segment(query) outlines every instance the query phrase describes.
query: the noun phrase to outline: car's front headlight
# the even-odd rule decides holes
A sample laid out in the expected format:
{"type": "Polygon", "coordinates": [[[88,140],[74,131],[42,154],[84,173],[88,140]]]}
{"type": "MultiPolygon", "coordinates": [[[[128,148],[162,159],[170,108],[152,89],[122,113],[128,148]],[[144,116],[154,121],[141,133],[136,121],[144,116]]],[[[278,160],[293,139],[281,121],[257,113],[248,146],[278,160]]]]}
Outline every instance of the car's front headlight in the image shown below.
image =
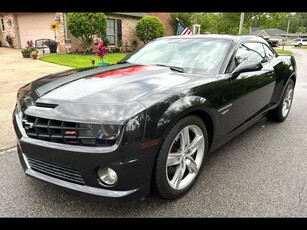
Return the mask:
{"type": "Polygon", "coordinates": [[[92,124],[91,127],[91,129],[96,138],[100,139],[109,140],[115,140],[119,137],[121,128],[123,126],[117,125],[108,125],[96,124],[92,124]]]}
{"type": "Polygon", "coordinates": [[[79,138],[83,145],[84,144],[88,145],[105,146],[111,146],[115,144],[118,140],[120,137],[121,131],[123,126],[121,125],[110,125],[96,124],[92,124],[80,123],[78,128],[79,132],[79,138]]]}

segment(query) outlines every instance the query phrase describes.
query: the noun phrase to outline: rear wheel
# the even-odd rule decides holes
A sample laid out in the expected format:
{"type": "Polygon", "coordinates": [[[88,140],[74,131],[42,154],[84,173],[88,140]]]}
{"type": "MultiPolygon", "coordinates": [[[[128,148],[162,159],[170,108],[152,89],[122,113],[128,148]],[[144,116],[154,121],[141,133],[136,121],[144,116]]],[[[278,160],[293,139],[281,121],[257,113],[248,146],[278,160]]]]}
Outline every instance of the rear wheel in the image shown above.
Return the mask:
{"type": "Polygon", "coordinates": [[[293,98],[294,88],[294,83],[292,79],[290,79],[283,94],[282,99],[278,107],[273,110],[269,111],[266,116],[269,120],[271,120],[281,122],[285,120],[289,113],[291,108],[293,98]]]}
{"type": "Polygon", "coordinates": [[[163,142],[156,161],[153,177],[153,185],[157,194],[166,199],[175,199],[185,194],[193,185],[198,177],[207,152],[208,140],[206,128],[203,122],[199,117],[192,115],[184,118],[177,123],[175,125],[168,134],[163,142]]]}

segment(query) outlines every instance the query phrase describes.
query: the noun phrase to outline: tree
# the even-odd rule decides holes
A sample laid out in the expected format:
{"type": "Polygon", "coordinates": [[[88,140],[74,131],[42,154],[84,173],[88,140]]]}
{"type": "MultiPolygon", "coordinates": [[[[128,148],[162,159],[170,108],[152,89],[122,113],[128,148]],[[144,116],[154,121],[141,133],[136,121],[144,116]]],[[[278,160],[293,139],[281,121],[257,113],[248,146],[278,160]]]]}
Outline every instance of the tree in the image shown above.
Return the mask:
{"type": "Polygon", "coordinates": [[[196,23],[201,25],[201,34],[204,34],[208,32],[212,34],[216,34],[219,33],[218,29],[218,25],[220,22],[221,18],[221,14],[215,13],[196,13],[192,15],[191,20],[195,22],[196,23]]]}
{"type": "Polygon", "coordinates": [[[155,16],[146,16],[139,20],[136,26],[136,34],[139,39],[145,43],[155,38],[161,37],[164,36],[165,30],[164,26],[160,20],[155,16]]]}
{"type": "Polygon", "coordinates": [[[175,12],[170,14],[170,23],[172,27],[175,34],[176,34],[178,24],[178,20],[175,18],[177,18],[188,27],[191,28],[191,18],[193,15],[193,13],[187,12],[175,12]]]}
{"type": "Polygon", "coordinates": [[[288,13],[287,15],[282,21],[279,28],[285,31],[287,30],[288,22],[289,24],[289,33],[293,33],[300,32],[300,27],[307,27],[307,13],[301,13],[303,12],[298,13],[288,13]]]}
{"type": "Polygon", "coordinates": [[[67,13],[67,22],[68,28],[73,36],[79,39],[82,43],[83,47],[87,50],[89,50],[93,43],[94,38],[95,34],[101,37],[106,33],[106,17],[104,13],[84,12],[74,12],[72,13],[67,13]]]}
{"type": "Polygon", "coordinates": [[[281,28],[282,21],[287,17],[288,13],[274,12],[265,12],[261,13],[253,13],[252,21],[252,25],[258,27],[262,29],[273,28],[281,28]]]}

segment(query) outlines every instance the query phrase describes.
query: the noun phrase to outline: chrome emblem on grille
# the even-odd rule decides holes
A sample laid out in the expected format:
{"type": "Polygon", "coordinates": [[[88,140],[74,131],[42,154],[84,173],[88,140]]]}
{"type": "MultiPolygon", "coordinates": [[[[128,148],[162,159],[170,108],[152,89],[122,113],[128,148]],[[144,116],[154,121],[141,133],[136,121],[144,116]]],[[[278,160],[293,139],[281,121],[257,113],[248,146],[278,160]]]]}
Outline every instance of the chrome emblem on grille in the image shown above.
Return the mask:
{"type": "Polygon", "coordinates": [[[33,128],[34,124],[34,123],[29,122],[26,120],[22,120],[22,124],[24,128],[25,129],[29,129],[33,128]]]}

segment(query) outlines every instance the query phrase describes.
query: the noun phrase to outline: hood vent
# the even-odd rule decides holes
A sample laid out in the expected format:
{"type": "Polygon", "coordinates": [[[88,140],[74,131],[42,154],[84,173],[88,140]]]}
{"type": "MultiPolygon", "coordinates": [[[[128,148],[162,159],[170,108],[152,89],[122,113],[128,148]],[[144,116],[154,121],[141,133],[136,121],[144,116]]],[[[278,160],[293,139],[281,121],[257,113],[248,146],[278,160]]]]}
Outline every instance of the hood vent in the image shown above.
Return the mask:
{"type": "Polygon", "coordinates": [[[55,108],[59,105],[55,104],[43,103],[35,102],[35,105],[38,107],[51,108],[55,108]]]}

